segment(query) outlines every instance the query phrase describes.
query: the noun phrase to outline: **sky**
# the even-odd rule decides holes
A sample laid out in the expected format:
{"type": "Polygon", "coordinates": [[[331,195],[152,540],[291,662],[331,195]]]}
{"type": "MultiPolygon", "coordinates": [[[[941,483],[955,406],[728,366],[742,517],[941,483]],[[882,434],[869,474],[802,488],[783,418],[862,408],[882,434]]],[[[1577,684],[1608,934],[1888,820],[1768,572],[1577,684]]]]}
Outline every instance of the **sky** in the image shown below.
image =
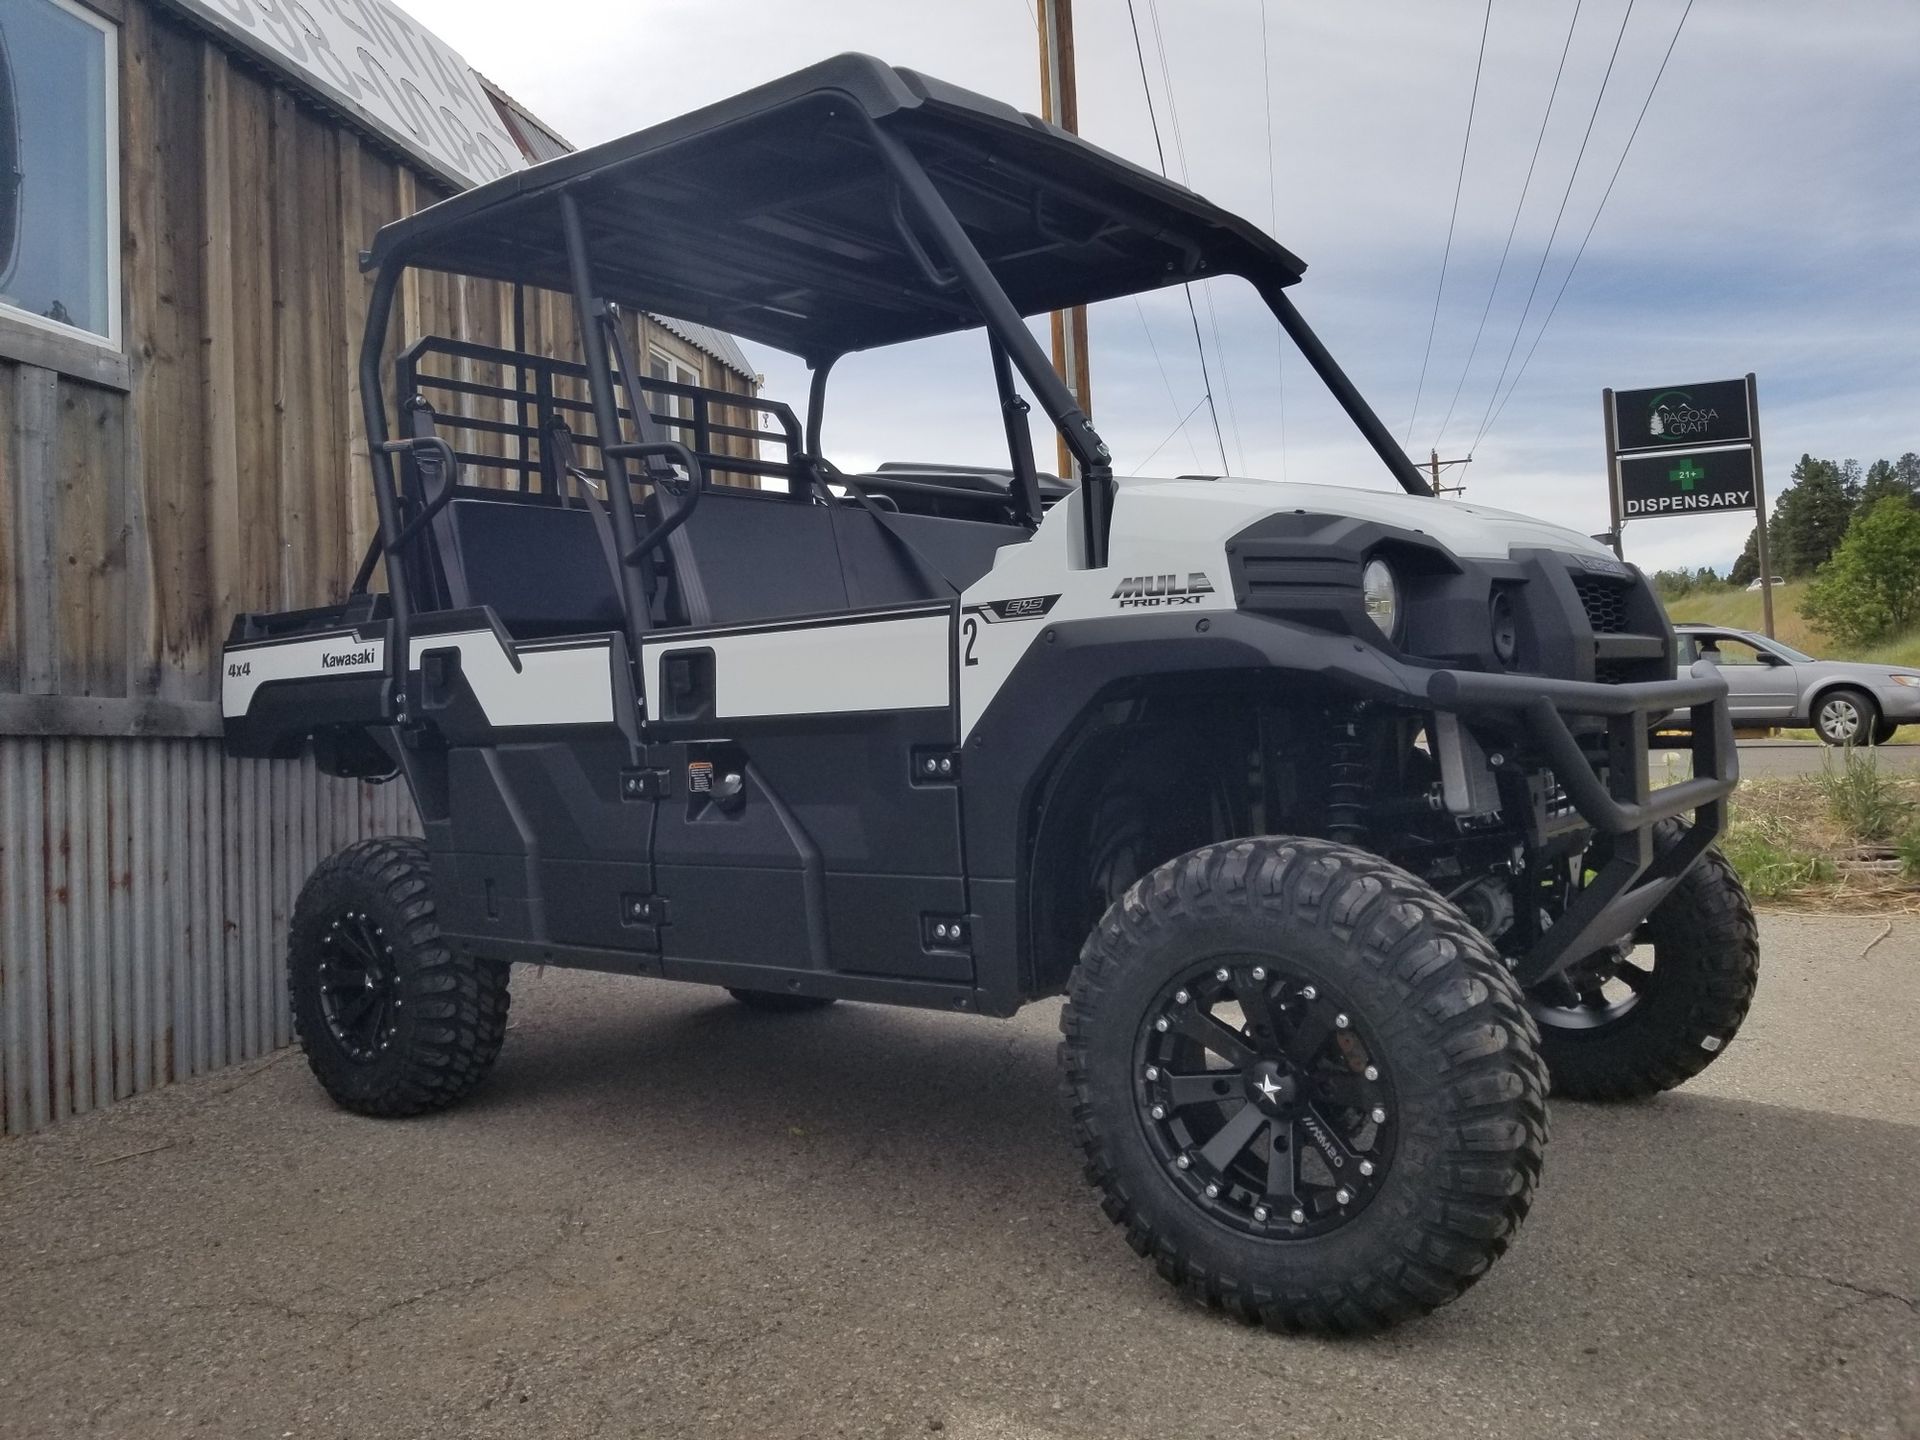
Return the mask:
{"type": "MultiPolygon", "coordinates": [[[[1511,0],[1508,0],[1133,0],[1170,171],[1203,194],[1268,229],[1309,266],[1293,300],[1410,452],[1463,458],[1467,498],[1598,532],[1607,524],[1601,391],[1756,375],[1770,500],[1801,454],[1866,462],[1920,448],[1920,2],[1906,0],[1511,0]]],[[[523,0],[399,0],[474,65],[577,145],[606,141],[843,50],[860,50],[1037,111],[1040,102],[1035,21],[1028,0],[545,0],[533,21],[523,0]]],[[[1391,489],[1392,482],[1248,288],[1224,278],[1194,289],[1218,435],[1181,292],[1099,305],[1090,315],[1093,415],[1123,474],[1219,473],[1264,477],[1391,489]]],[[[849,471],[887,459],[1006,463],[983,343],[967,335],[842,360],[829,393],[828,454],[849,471]]],[[[1138,163],[1159,167],[1126,0],[1077,0],[1075,19],[1082,135],[1138,163]]],[[[1626,557],[1647,568],[1731,564],[1750,527],[1740,515],[1637,520],[1625,528],[1626,557]]],[[[801,406],[807,375],[793,358],[748,344],[770,394],[801,406]]]]}

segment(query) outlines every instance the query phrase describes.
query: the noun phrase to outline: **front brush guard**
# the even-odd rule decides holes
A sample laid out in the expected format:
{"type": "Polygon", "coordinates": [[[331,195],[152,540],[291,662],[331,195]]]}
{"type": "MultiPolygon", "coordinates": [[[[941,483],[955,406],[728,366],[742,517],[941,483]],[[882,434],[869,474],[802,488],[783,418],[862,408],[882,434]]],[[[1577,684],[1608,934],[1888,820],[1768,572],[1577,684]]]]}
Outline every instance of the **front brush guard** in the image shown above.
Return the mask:
{"type": "Polygon", "coordinates": [[[1513,971],[1522,988],[1532,988],[1638,928],[1725,827],[1726,800],[1738,782],[1738,761],[1724,680],[1704,661],[1687,676],[1668,681],[1612,684],[1446,670],[1430,675],[1426,697],[1439,711],[1519,722],[1583,821],[1613,841],[1610,858],[1581,890],[1573,904],[1535,943],[1513,971]],[[1653,790],[1648,775],[1648,732],[1656,719],[1680,709],[1690,711],[1693,777],[1653,790]],[[1607,728],[1607,777],[1603,782],[1569,726],[1569,717],[1604,718],[1607,728]],[[1691,811],[1693,818],[1676,843],[1655,848],[1656,825],[1691,811]]]}

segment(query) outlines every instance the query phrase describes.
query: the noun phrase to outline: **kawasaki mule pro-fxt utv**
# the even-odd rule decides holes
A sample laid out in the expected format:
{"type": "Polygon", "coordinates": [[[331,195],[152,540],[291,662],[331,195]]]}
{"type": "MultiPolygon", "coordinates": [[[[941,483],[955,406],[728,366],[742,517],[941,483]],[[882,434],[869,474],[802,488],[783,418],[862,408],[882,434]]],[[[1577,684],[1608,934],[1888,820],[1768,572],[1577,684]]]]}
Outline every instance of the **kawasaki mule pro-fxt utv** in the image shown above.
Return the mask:
{"type": "Polygon", "coordinates": [[[770,1011],[861,1000],[1002,1016],[1064,991],[1062,1067],[1091,1178],[1133,1247],[1189,1292],[1279,1328],[1367,1329],[1455,1297],[1506,1248],[1533,1198],[1547,1133],[1546,1095],[1642,1096],[1697,1074],[1741,1024],[1758,963],[1749,902],[1712,845],[1737,771],[1721,681],[1674,675],[1672,631],[1640,573],[1563,528],[1434,498],[1286,296],[1302,264],[1254,226],[1149,173],[999,103],[861,56],[840,57],[668,123],[460,194],[378,233],[361,374],[380,534],[346,600],[311,612],[240,616],[227,646],[224,709],[232,754],[287,757],[310,744],[330,772],[408,782],[426,838],[364,841],[327,860],[307,883],[290,927],[291,1002],[314,1074],[342,1106],[389,1117],[450,1105],[482,1080],[501,1046],[514,961],[709,983],[770,1011]],[[1022,317],[1225,273],[1248,281],[1408,494],[1210,478],[1116,480],[1107,447],[1048,364],[1022,317]],[[1002,472],[918,465],[842,474],[821,448],[828,370],[846,353],[981,327],[1009,458],[1002,472]],[[397,285],[416,266],[569,294],[584,362],[427,337],[398,355],[399,435],[388,422],[381,360],[397,285]],[[641,376],[624,314],[643,309],[717,327],[805,358],[814,374],[805,424],[782,404],[641,376]],[[1693,778],[1649,791],[1647,728],[1670,711],[1691,711],[1693,778]],[[1069,488],[1036,473],[1022,388],[1068,443],[1081,478],[1069,488]]]}

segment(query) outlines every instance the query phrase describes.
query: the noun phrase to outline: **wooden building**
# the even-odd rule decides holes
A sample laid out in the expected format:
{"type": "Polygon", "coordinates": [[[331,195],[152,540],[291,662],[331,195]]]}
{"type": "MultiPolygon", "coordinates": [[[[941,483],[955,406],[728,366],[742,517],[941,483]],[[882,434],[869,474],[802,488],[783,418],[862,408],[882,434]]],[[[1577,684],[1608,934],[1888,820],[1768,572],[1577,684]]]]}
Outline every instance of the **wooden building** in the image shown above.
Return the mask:
{"type": "MultiPolygon", "coordinates": [[[[412,826],[405,794],[323,779],[308,762],[230,762],[220,753],[216,666],[232,614],[319,604],[342,595],[375,527],[355,367],[367,292],[357,254],[379,225],[490,175],[546,157],[561,141],[385,0],[0,0],[0,478],[0,1133],[14,1134],[172,1079],[254,1056],[290,1040],[281,961],[286,913],[302,879],[323,854],[363,834],[412,826]]],[[[410,278],[395,339],[435,334],[574,355],[573,315],[557,296],[446,276],[410,278]]],[[[755,387],[736,344],[701,328],[639,316],[636,337],[651,374],[748,393],[755,387]]]]}

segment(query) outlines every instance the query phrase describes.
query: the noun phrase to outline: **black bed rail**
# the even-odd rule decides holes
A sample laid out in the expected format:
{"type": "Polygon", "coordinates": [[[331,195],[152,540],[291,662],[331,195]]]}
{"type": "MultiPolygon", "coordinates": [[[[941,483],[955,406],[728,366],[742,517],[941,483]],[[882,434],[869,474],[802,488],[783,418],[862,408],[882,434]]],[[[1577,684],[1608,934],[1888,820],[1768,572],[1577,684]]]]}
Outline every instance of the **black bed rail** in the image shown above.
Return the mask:
{"type": "MultiPolygon", "coordinates": [[[[439,336],[427,336],[405,349],[396,360],[396,380],[401,401],[418,394],[432,407],[437,430],[448,439],[457,460],[468,469],[495,469],[512,477],[516,490],[529,491],[546,469],[542,449],[546,426],[557,420],[567,427],[575,468],[598,481],[605,478],[588,390],[590,371],[585,364],[439,336]],[[503,384],[474,378],[475,367],[497,366],[503,384]],[[489,446],[480,437],[498,437],[489,446]]],[[[708,474],[801,483],[791,488],[804,494],[806,481],[796,460],[804,447],[800,423],[788,405],[761,397],[644,376],[638,382],[653,421],[700,460],[708,474]],[[752,442],[746,455],[727,453],[718,444],[729,439],[752,442]],[[772,423],[736,425],[723,418],[727,410],[772,423]]],[[[632,411],[622,405],[620,420],[631,421],[632,411]]]]}

